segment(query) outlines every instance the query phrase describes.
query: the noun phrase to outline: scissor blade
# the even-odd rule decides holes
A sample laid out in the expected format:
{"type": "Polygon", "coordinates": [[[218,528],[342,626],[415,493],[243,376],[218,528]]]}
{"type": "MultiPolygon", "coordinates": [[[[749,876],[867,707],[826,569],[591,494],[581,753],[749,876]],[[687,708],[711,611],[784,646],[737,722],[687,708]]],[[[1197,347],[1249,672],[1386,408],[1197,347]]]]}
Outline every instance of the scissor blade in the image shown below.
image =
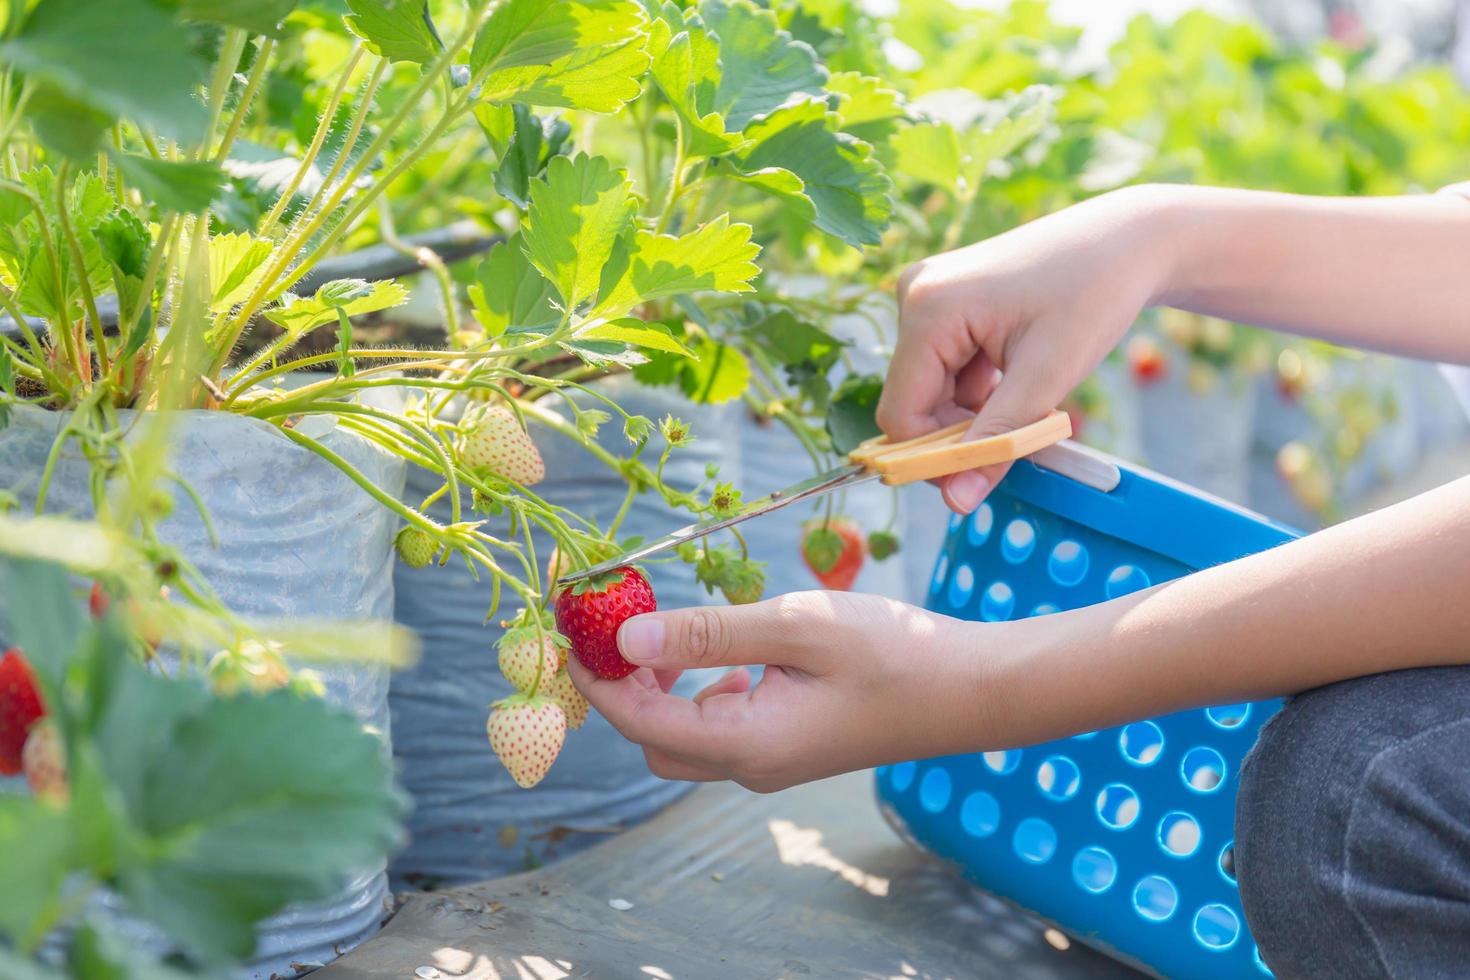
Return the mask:
{"type": "Polygon", "coordinates": [[[809,499],[842,488],[876,479],[878,474],[859,465],[847,465],[825,472],[759,499],[749,502],[735,515],[693,523],[660,538],[643,544],[618,556],[585,569],[565,575],[560,580],[563,585],[620,568],[688,541],[696,540],[716,531],[727,528],[802,500],[809,499]]]}

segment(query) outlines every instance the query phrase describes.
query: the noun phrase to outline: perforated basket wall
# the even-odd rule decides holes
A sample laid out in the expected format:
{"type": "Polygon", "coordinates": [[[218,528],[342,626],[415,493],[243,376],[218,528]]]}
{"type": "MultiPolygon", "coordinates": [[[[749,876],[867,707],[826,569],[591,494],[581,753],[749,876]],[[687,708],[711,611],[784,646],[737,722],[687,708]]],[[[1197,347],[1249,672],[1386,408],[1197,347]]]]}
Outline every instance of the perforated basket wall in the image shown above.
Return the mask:
{"type": "MultiPolygon", "coordinates": [[[[1280,706],[1274,701],[1193,710],[1021,749],[902,763],[877,770],[877,791],[885,814],[902,835],[959,866],[972,881],[1039,914],[1082,941],[1169,977],[1269,976],[1246,927],[1233,874],[1234,804],[1238,769],[1263,722],[1280,706]]],[[[1095,603],[1288,541],[1293,531],[1155,475],[1122,466],[1119,486],[1107,493],[1022,461],[973,516],[953,519],[928,590],[928,608],[964,619],[994,621],[1046,614],[1095,603]]]]}

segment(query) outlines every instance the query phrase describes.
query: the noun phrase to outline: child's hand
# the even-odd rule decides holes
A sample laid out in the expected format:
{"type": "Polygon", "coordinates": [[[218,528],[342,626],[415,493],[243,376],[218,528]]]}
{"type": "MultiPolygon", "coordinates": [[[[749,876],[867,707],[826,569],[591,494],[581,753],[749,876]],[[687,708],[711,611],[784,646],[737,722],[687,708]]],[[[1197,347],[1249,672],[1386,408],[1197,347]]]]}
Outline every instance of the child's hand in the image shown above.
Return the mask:
{"type": "Polygon", "coordinates": [[[793,593],[753,605],[696,608],[642,615],[624,623],[618,639],[624,657],[644,667],[627,679],[600,680],[571,657],[567,664],[578,689],[623,735],[643,746],[650,769],[663,778],[703,781],[729,779],[762,793],[872,765],[970,749],[985,729],[987,699],[980,696],[987,659],[973,649],[978,627],[876,596],[829,592],[793,593]],[[690,700],[667,693],[683,668],[737,667],[690,700]],[[747,664],[767,664],[762,682],[752,690],[747,664]]]}
{"type": "MultiPolygon", "coordinates": [[[[1041,419],[1095,368],[1139,314],[1163,290],[1172,258],[1157,218],[1170,195],[1155,187],[1118,191],[1043,218],[986,241],[927,259],[909,268],[899,284],[900,334],[877,415],[880,426],[893,439],[908,439],[975,415],[971,437],[999,434],[1041,419]]],[[[1006,470],[1003,465],[951,476],[941,483],[948,506],[959,512],[973,511],[1006,470]]]]}

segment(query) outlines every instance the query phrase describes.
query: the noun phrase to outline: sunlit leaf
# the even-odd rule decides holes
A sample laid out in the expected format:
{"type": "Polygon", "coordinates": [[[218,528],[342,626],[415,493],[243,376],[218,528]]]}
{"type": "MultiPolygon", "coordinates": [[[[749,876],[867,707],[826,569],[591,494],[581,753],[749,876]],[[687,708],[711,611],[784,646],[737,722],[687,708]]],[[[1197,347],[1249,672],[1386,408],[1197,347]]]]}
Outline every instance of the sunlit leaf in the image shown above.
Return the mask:
{"type": "Polygon", "coordinates": [[[490,102],[515,102],[536,106],[573,108],[596,112],[612,112],[639,95],[641,78],[650,60],[645,48],[647,20],[640,6],[630,0],[511,0],[497,7],[478,35],[471,55],[474,73],[485,73],[479,97],[490,102]]]}
{"type": "Polygon", "coordinates": [[[255,34],[277,35],[280,24],[296,5],[298,0],[180,0],[180,12],[188,19],[229,25],[243,28],[255,34]]]}
{"type": "Polygon", "coordinates": [[[635,233],[629,259],[616,283],[603,287],[603,294],[590,315],[611,318],[621,317],[640,304],[678,294],[705,291],[731,293],[751,291],[751,281],[760,272],[754,261],[761,248],[751,241],[752,228],[745,224],[729,225],[728,216],[721,216],[682,236],[663,235],[641,230],[635,233]]]}
{"type": "Polygon", "coordinates": [[[476,272],[476,280],[467,290],[477,319],[490,338],[498,337],[509,331],[550,332],[562,318],[552,303],[555,293],[551,283],[530,263],[518,239],[497,244],[480,264],[476,272]]]}
{"type": "Polygon", "coordinates": [[[210,286],[212,293],[210,308],[212,312],[224,311],[245,300],[266,272],[265,263],[275,244],[267,239],[257,238],[247,234],[223,234],[209,238],[210,286]]]}
{"type": "Polygon", "coordinates": [[[578,331],[578,340],[601,340],[621,342],[634,346],[692,358],[695,354],[673,337],[666,327],[656,323],[647,323],[634,319],[623,319],[600,324],[587,330],[578,331]]]}
{"type": "Polygon", "coordinates": [[[555,287],[564,310],[574,310],[596,293],[602,272],[617,243],[631,222],[635,205],[625,173],[612,168],[607,159],[580,154],[574,158],[556,157],[548,165],[545,178],[531,183],[531,204],[526,214],[522,235],[529,259],[555,287]]]}
{"type": "Polygon", "coordinates": [[[882,392],[883,379],[875,375],[850,376],[833,392],[826,421],[826,427],[836,453],[846,454],[866,439],[881,434],[875,418],[877,404],[882,392]]]}
{"type": "MultiPolygon", "coordinates": [[[[336,320],[336,307],[319,295],[303,297],[288,293],[282,297],[280,305],[265,312],[266,317],[283,328],[288,334],[299,336],[326,322],[336,320]]],[[[408,298],[407,290],[395,281],[372,282],[369,293],[341,305],[348,315],[353,316],[387,309],[405,303],[408,298]]]]}
{"type": "Polygon", "coordinates": [[[226,178],[220,167],[210,161],[179,161],[159,160],[143,155],[114,152],[111,157],[129,184],[141,194],[144,199],[166,212],[197,213],[204,211],[221,191],[226,178]]]}
{"type": "Polygon", "coordinates": [[[769,113],[799,93],[818,94],[827,76],[811,46],[795,39],[778,25],[776,14],[747,0],[704,0],[699,7],[700,16],[707,28],[718,38],[719,84],[713,108],[722,114],[729,130],[741,131],[753,118],[769,113]]]}
{"type": "Polygon", "coordinates": [[[897,131],[898,122],[906,116],[901,94],[896,90],[886,86],[881,79],[856,72],[841,72],[827,80],[826,91],[837,97],[835,109],[840,120],[841,130],[870,143],[879,143],[887,140],[897,131]]]}
{"type": "Polygon", "coordinates": [[[652,77],[669,102],[681,127],[686,158],[691,160],[727,153],[744,143],[740,134],[728,132],[725,121],[715,109],[720,73],[718,44],[700,27],[695,24],[672,36],[668,23],[661,18],[652,24],[651,42],[659,53],[651,67],[652,77]]]}
{"type": "Polygon", "coordinates": [[[903,129],[892,138],[892,145],[896,151],[896,170],[913,180],[931,184],[954,193],[958,187],[961,174],[961,152],[958,134],[948,122],[921,122],[903,129]]]}
{"type": "Polygon", "coordinates": [[[423,64],[433,61],[440,52],[441,44],[429,20],[427,0],[345,0],[352,13],[345,19],[349,29],[363,39],[371,50],[391,61],[423,64]]]}

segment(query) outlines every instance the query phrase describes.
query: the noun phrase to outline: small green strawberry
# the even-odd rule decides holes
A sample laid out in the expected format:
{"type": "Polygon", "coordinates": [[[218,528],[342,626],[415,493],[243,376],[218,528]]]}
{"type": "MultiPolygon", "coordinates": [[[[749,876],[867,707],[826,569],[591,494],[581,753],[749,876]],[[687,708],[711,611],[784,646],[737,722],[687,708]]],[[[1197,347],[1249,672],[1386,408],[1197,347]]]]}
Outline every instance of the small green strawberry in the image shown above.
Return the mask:
{"type": "Polygon", "coordinates": [[[719,589],[730,604],[746,604],[760,601],[765,587],[765,563],[744,559],[738,559],[729,563],[719,589]]]}
{"type": "Polygon", "coordinates": [[[401,560],[410,567],[421,568],[431,564],[438,550],[438,546],[434,538],[427,532],[413,525],[409,525],[400,530],[395,539],[395,548],[401,560]]]}
{"type": "Polygon", "coordinates": [[[540,634],[532,624],[511,627],[499,640],[499,667],[502,674],[518,691],[528,693],[534,689],[547,690],[552,679],[561,668],[563,661],[562,647],[557,644],[559,637],[553,632],[543,630],[540,634]]]}
{"type": "Polygon", "coordinates": [[[531,788],[541,781],[550,769],[565,739],[568,718],[560,704],[541,693],[533,697],[517,694],[496,703],[487,722],[487,732],[492,749],[518,785],[524,788],[531,788]]]}
{"type": "Polygon", "coordinates": [[[581,728],[589,715],[590,705],[573,683],[567,671],[561,670],[553,679],[548,693],[562,708],[566,715],[568,728],[575,730],[581,728]]]}
{"type": "Polygon", "coordinates": [[[514,412],[503,405],[479,406],[466,414],[461,427],[462,434],[457,446],[459,459],[470,468],[525,486],[537,484],[546,476],[544,462],[538,449],[514,412]]]}
{"type": "Polygon", "coordinates": [[[900,550],[900,542],[898,537],[890,531],[875,531],[868,536],[867,543],[868,552],[876,561],[882,561],[895,554],[900,550]]]}

